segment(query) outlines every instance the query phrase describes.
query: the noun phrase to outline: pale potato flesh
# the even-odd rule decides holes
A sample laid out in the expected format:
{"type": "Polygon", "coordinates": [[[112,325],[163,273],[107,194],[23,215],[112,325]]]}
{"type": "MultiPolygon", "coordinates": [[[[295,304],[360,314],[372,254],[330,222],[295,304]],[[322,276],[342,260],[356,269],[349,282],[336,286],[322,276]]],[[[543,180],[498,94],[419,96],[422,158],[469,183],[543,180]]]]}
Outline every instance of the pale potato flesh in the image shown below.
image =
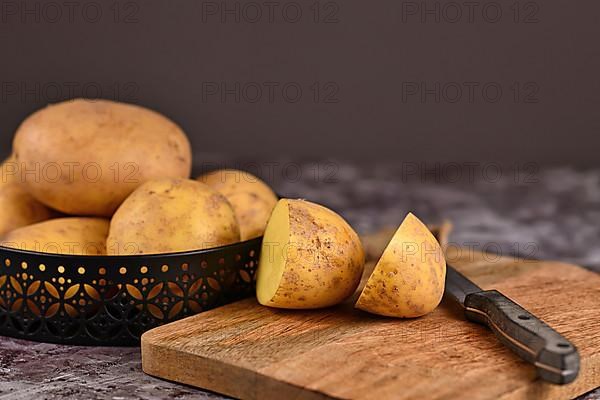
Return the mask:
{"type": "Polygon", "coordinates": [[[239,227],[233,210],[225,197],[207,185],[194,180],[174,179],[164,179],[145,183],[127,198],[114,215],[111,221],[108,243],[108,255],[158,254],[206,249],[234,243],[240,240],[239,227]]]}
{"type": "Polygon", "coordinates": [[[66,214],[110,217],[127,196],[139,186],[149,180],[167,178],[188,178],[191,171],[191,148],[185,133],[173,122],[159,113],[139,106],[105,100],[89,100],[77,99],[51,105],[36,112],[23,121],[16,133],[13,144],[14,156],[21,169],[31,172],[22,175],[30,193],[39,201],[66,214]]]}
{"type": "Polygon", "coordinates": [[[257,298],[261,304],[273,307],[295,309],[308,309],[332,306],[341,302],[353,294],[360,281],[364,266],[365,254],[358,235],[339,215],[324,207],[304,200],[283,199],[278,202],[268,223],[263,242],[257,275],[257,298]]]}
{"type": "Polygon", "coordinates": [[[16,229],[7,234],[0,243],[3,246],[23,250],[70,255],[106,255],[106,239],[108,234],[109,220],[98,218],[82,218],[72,217],[70,218],[58,218],[16,229]]]}
{"type": "Polygon", "coordinates": [[[277,202],[277,196],[267,184],[255,176],[247,172],[238,170],[228,169],[211,172],[196,178],[200,181],[207,184],[215,189],[225,196],[233,208],[240,226],[240,230],[241,240],[246,240],[261,236],[263,235],[269,218],[277,202]]]}
{"type": "Polygon", "coordinates": [[[281,201],[275,208],[272,214],[263,239],[263,243],[262,248],[257,279],[257,298],[260,303],[266,305],[274,298],[283,276],[285,265],[285,260],[283,246],[282,244],[289,243],[290,233],[289,207],[287,201],[281,201]]]}
{"type": "Polygon", "coordinates": [[[13,230],[19,228],[39,222],[44,221],[56,216],[55,212],[39,202],[29,194],[21,184],[13,182],[0,185],[0,239],[4,235],[13,230]]]}
{"type": "Polygon", "coordinates": [[[422,316],[434,310],[440,302],[444,291],[446,267],[444,255],[437,241],[428,229],[417,217],[409,213],[394,235],[374,269],[356,303],[355,307],[371,313],[385,316],[409,318],[422,316]]]}

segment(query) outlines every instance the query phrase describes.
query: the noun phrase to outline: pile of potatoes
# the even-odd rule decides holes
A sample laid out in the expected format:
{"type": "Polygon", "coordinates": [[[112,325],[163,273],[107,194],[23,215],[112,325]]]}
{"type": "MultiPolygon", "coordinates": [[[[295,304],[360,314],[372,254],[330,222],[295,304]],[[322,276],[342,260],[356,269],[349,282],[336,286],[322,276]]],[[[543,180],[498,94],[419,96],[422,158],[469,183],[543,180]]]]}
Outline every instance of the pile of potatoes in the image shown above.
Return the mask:
{"type": "Polygon", "coordinates": [[[269,186],[253,175],[238,170],[220,170],[190,180],[192,163],[190,143],[182,129],[166,117],[143,107],[103,100],[88,101],[79,99],[49,106],[29,116],[19,127],[14,138],[12,156],[1,166],[0,197],[0,246],[50,253],[86,255],[125,255],[162,254],[211,248],[264,236],[257,275],[257,299],[260,304],[277,308],[308,309],[332,306],[348,300],[355,292],[359,295],[354,307],[376,314],[395,317],[415,317],[427,314],[437,307],[443,294],[446,264],[441,248],[429,230],[412,214],[408,215],[398,229],[371,274],[362,281],[366,255],[359,236],[341,216],[323,206],[303,200],[279,199],[269,186]]]}
{"type": "Polygon", "coordinates": [[[277,199],[275,193],[260,179],[242,171],[230,170],[216,171],[194,180],[190,179],[192,161],[190,144],[183,130],[167,117],[143,107],[103,100],[93,101],[78,99],[49,106],[36,112],[23,121],[14,136],[12,156],[2,164],[0,190],[0,242],[2,246],[49,253],[87,255],[129,255],[169,253],[217,247],[261,236],[277,199]]]}

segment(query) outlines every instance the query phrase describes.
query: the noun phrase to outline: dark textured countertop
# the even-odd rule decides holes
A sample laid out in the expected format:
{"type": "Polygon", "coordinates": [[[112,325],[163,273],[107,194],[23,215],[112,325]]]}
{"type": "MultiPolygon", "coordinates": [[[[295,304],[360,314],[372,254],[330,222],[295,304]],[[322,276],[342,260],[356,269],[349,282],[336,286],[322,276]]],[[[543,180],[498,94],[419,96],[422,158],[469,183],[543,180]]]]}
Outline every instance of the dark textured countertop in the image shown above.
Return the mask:
{"type": "MultiPolygon", "coordinates": [[[[577,171],[570,168],[539,169],[535,166],[523,165],[516,168],[502,168],[495,165],[462,166],[460,179],[455,165],[429,165],[407,164],[367,166],[361,167],[335,163],[295,163],[279,161],[276,166],[259,165],[263,176],[269,178],[279,193],[291,197],[301,197],[325,204],[341,213],[363,234],[382,227],[397,225],[409,209],[428,223],[448,219],[455,224],[451,242],[496,252],[572,262],[600,272],[600,170],[577,171]]],[[[198,399],[222,397],[188,387],[152,378],[141,373],[139,348],[101,348],[64,346],[36,343],[0,337],[0,399],[198,399]]],[[[582,397],[588,400],[600,400],[600,389],[582,397]]],[[[240,165],[254,171],[257,164],[240,165]]]]}

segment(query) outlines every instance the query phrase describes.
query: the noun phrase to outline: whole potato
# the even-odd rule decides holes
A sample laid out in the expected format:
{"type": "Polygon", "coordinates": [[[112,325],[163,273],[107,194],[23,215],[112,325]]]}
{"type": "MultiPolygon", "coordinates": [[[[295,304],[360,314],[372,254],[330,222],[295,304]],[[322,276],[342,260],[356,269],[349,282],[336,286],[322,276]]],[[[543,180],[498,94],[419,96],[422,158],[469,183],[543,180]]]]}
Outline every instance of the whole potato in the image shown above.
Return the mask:
{"type": "Polygon", "coordinates": [[[111,221],[108,243],[109,255],[148,254],[157,254],[204,249],[238,242],[240,238],[239,229],[233,209],[224,196],[205,184],[193,180],[171,179],[146,182],[127,198],[114,215],[111,221]]]}
{"type": "Polygon", "coordinates": [[[247,172],[238,170],[228,169],[216,171],[202,175],[197,179],[215,189],[225,196],[234,209],[240,228],[240,232],[241,240],[246,240],[261,236],[263,234],[272,211],[277,202],[277,197],[271,188],[264,182],[255,176],[247,172]]]}
{"type": "Polygon", "coordinates": [[[0,237],[13,230],[22,227],[47,220],[57,215],[55,212],[39,202],[30,195],[20,183],[7,183],[0,186],[0,237]]]}
{"type": "Polygon", "coordinates": [[[8,184],[15,183],[19,183],[20,179],[19,171],[17,165],[14,155],[11,156],[3,162],[0,166],[0,187],[8,184]]]}
{"type": "Polygon", "coordinates": [[[422,316],[434,310],[440,302],[444,292],[446,267],[444,255],[437,241],[429,230],[417,217],[409,213],[396,232],[377,263],[373,272],[368,279],[355,307],[378,315],[409,318],[422,316]]]}
{"type": "Polygon", "coordinates": [[[191,170],[191,151],[189,142],[183,131],[174,123],[159,113],[134,105],[102,100],[93,101],[78,99],[49,106],[29,116],[18,129],[13,144],[15,159],[28,173],[23,175],[29,192],[42,203],[65,213],[74,215],[111,216],[121,203],[140,185],[149,180],[165,178],[188,178],[191,170]]]}
{"type": "Polygon", "coordinates": [[[364,269],[365,254],[360,239],[356,233],[341,216],[322,206],[303,200],[281,199],[277,204],[268,223],[264,236],[257,274],[257,297],[260,304],[273,307],[295,309],[305,309],[325,307],[338,304],[353,294],[360,281],[364,269]]]}
{"type": "Polygon", "coordinates": [[[13,230],[5,236],[0,244],[6,247],[39,252],[72,255],[106,255],[106,242],[109,226],[109,220],[98,218],[83,218],[71,217],[69,218],[59,218],[31,225],[13,230]]]}

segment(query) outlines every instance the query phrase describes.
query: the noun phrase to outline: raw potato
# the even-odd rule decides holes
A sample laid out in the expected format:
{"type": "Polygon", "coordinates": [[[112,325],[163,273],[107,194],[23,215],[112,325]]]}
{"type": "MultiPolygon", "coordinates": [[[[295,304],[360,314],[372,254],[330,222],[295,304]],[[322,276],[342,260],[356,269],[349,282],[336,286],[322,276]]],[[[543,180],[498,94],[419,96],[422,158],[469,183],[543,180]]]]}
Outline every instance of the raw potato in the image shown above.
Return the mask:
{"type": "Polygon", "coordinates": [[[307,309],[331,306],[341,302],[353,294],[360,281],[364,266],[365,254],[358,235],[341,216],[324,207],[304,200],[283,199],[278,202],[268,223],[264,237],[257,275],[257,297],[260,304],[273,307],[296,309],[307,309]]]}
{"type": "Polygon", "coordinates": [[[38,223],[14,230],[4,237],[1,244],[6,247],[39,252],[72,255],[106,255],[106,242],[109,226],[109,220],[98,218],[83,218],[71,217],[69,218],[60,218],[38,223]]]}
{"type": "Polygon", "coordinates": [[[191,170],[191,151],[189,142],[183,131],[174,123],[159,113],[138,106],[104,100],[88,100],[78,99],[49,106],[29,116],[18,129],[13,144],[15,160],[29,171],[37,171],[26,176],[25,183],[30,193],[41,202],[55,209],[71,215],[111,216],[128,195],[144,182],[155,179],[168,178],[188,178],[191,170]]]}
{"type": "Polygon", "coordinates": [[[21,184],[12,182],[0,185],[0,238],[7,233],[15,229],[50,219],[55,216],[55,212],[40,203],[29,194],[21,184]]]}
{"type": "MultiPolygon", "coordinates": [[[[392,228],[386,227],[375,233],[369,234],[363,238],[363,244],[365,249],[367,261],[378,261],[397,230],[397,227],[392,228]]],[[[429,229],[440,245],[443,251],[448,247],[448,241],[450,233],[452,230],[452,222],[445,220],[438,224],[427,225],[428,230],[429,229]]]]}
{"type": "Polygon", "coordinates": [[[240,238],[239,229],[233,210],[223,195],[206,185],[193,180],[167,179],[144,183],[118,209],[111,221],[108,243],[108,255],[157,254],[196,250],[221,246],[237,242],[240,238]]]}
{"type": "Polygon", "coordinates": [[[12,155],[0,165],[0,187],[8,184],[15,183],[19,182],[20,177],[18,171],[17,164],[15,160],[14,155],[12,155]]]}
{"type": "Polygon", "coordinates": [[[389,243],[368,280],[357,302],[355,307],[378,315],[409,318],[422,316],[434,310],[440,302],[444,291],[445,282],[446,264],[443,253],[437,241],[424,224],[417,218],[409,212],[389,243]]]}
{"type": "Polygon", "coordinates": [[[244,171],[228,169],[230,170],[220,170],[205,174],[199,177],[198,180],[210,186],[218,191],[225,196],[233,208],[240,226],[240,235],[242,241],[262,236],[266,227],[270,215],[277,202],[277,197],[267,184],[255,176],[244,171]]]}

